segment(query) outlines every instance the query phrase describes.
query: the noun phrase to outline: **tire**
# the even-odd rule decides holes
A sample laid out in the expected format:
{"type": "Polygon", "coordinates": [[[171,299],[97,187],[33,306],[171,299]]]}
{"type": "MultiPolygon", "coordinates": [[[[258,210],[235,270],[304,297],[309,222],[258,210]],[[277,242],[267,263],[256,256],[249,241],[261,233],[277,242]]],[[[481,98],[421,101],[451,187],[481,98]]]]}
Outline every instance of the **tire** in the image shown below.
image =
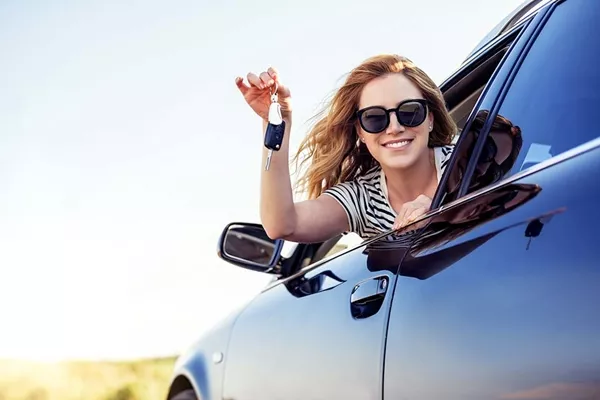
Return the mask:
{"type": "Polygon", "coordinates": [[[189,389],[179,393],[170,399],[171,400],[198,400],[198,399],[193,389],[189,389]]]}

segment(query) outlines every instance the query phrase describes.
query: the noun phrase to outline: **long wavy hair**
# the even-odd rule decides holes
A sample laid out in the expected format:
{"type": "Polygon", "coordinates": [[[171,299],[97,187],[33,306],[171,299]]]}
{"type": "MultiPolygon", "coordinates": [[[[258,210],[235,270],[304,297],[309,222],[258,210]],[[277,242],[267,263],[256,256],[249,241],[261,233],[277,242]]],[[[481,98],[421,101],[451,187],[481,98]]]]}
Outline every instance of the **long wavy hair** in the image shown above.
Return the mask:
{"type": "Polygon", "coordinates": [[[377,165],[377,161],[372,157],[365,144],[359,140],[356,113],[363,88],[370,80],[392,73],[402,73],[418,87],[429,104],[429,110],[434,116],[434,125],[429,137],[429,147],[445,145],[450,143],[457,130],[456,125],[449,114],[441,91],[429,76],[408,59],[402,56],[385,54],[368,58],[350,72],[345,81],[322,110],[313,117],[317,121],[302,142],[294,158],[296,165],[302,167],[308,163],[308,167],[297,181],[297,189],[306,192],[309,198],[316,198],[329,188],[339,183],[356,179],[377,165]]]}

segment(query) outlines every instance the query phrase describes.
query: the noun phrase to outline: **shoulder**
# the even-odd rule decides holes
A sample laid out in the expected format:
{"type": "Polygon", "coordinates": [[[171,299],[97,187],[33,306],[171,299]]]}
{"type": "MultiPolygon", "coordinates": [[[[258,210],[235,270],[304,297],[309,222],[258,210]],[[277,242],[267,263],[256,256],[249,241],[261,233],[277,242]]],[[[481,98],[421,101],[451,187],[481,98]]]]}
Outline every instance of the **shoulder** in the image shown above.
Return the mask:
{"type": "Polygon", "coordinates": [[[355,184],[363,187],[367,186],[371,186],[378,183],[380,181],[381,173],[381,167],[378,165],[369,170],[363,175],[355,179],[355,184]]]}
{"type": "Polygon", "coordinates": [[[359,192],[371,188],[375,185],[379,183],[380,179],[381,169],[378,165],[369,170],[364,174],[352,180],[339,183],[330,188],[325,191],[325,193],[332,191],[339,191],[340,188],[354,192],[359,192]]]}
{"type": "Polygon", "coordinates": [[[325,190],[323,194],[334,198],[343,207],[348,219],[348,224],[350,231],[355,232],[360,236],[364,236],[368,223],[366,216],[368,211],[371,194],[376,190],[376,186],[380,176],[379,168],[373,168],[361,176],[349,181],[339,183],[325,190]]]}
{"type": "Polygon", "coordinates": [[[451,144],[434,147],[434,152],[437,166],[438,164],[440,168],[443,171],[447,165],[453,153],[455,146],[454,142],[451,144]]]}
{"type": "Polygon", "coordinates": [[[446,159],[450,158],[453,152],[455,147],[454,143],[451,144],[439,146],[434,147],[436,158],[445,159],[446,159]]]}

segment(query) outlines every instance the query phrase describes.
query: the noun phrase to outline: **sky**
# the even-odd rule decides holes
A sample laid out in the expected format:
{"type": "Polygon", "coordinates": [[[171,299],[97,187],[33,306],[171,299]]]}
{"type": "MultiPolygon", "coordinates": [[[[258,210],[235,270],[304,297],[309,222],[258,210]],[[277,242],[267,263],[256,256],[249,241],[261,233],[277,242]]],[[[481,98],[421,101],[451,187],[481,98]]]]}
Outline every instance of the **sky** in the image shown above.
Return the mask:
{"type": "Polygon", "coordinates": [[[233,221],[258,222],[262,137],[260,119],[248,108],[234,83],[235,77],[276,67],[292,94],[295,109],[290,147],[296,149],[320,103],[338,86],[348,71],[366,58],[379,53],[397,53],[411,58],[439,84],[453,72],[482,37],[523,0],[427,0],[263,1],[80,1],[0,1],[0,266],[0,358],[49,360],[70,359],[122,359],[177,354],[217,322],[259,293],[272,277],[228,264],[216,257],[217,240],[226,223],[233,221]]]}

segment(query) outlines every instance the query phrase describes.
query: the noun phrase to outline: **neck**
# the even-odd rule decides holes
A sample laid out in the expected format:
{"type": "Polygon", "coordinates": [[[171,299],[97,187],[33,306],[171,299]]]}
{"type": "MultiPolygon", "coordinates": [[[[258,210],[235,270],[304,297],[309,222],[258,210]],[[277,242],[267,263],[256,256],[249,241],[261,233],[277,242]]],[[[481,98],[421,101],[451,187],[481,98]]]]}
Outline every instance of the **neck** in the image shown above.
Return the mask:
{"type": "Polygon", "coordinates": [[[428,149],[427,157],[421,157],[414,165],[407,169],[397,170],[382,167],[386,178],[388,197],[391,203],[402,204],[413,200],[422,194],[432,198],[437,187],[437,172],[435,164],[434,153],[434,149],[428,149]]]}

